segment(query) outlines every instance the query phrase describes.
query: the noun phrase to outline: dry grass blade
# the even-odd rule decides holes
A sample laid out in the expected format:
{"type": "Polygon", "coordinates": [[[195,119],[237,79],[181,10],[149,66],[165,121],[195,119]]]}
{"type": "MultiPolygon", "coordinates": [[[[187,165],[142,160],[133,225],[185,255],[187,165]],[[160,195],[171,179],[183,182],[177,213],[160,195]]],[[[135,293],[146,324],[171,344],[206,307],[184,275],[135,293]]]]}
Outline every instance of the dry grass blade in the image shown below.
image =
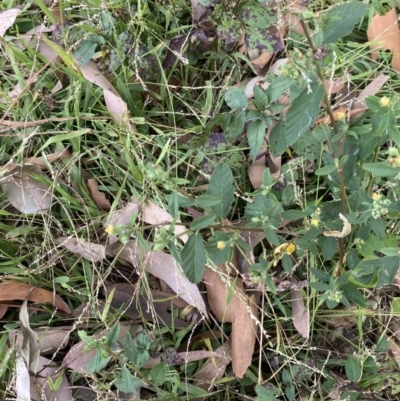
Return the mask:
{"type": "Polygon", "coordinates": [[[79,238],[74,238],[60,237],[55,240],[64,247],[71,252],[83,257],[88,260],[95,263],[100,261],[104,259],[106,255],[105,249],[104,245],[92,243],[83,239],[79,238]]]}
{"type": "Polygon", "coordinates": [[[323,234],[324,236],[340,238],[343,238],[347,236],[351,233],[351,225],[348,220],[343,214],[339,213],[339,217],[343,222],[343,226],[342,231],[332,230],[334,231],[324,231],[323,234]]]}
{"type": "Polygon", "coordinates": [[[107,248],[107,254],[113,256],[118,256],[127,261],[137,268],[140,272],[141,267],[153,275],[165,281],[172,290],[189,304],[196,307],[201,313],[207,316],[207,313],[204,301],[197,286],[189,281],[184,274],[181,267],[178,265],[172,256],[163,252],[145,251],[140,248],[136,241],[131,240],[120,250],[120,244],[115,243],[107,248]]]}
{"type": "Polygon", "coordinates": [[[373,52],[371,56],[373,60],[377,60],[377,54],[376,50],[380,49],[393,51],[392,68],[397,71],[400,71],[400,32],[395,8],[394,8],[383,16],[377,15],[374,16],[371,22],[367,32],[369,42],[371,42],[370,47],[373,52]]]}
{"type": "Polygon", "coordinates": [[[39,303],[51,303],[56,308],[65,313],[70,314],[71,312],[69,307],[59,296],[41,288],[36,287],[30,292],[32,286],[26,283],[13,281],[5,281],[0,283],[0,301],[4,301],[25,300],[25,299],[30,291],[29,300],[30,302],[39,303]]]}

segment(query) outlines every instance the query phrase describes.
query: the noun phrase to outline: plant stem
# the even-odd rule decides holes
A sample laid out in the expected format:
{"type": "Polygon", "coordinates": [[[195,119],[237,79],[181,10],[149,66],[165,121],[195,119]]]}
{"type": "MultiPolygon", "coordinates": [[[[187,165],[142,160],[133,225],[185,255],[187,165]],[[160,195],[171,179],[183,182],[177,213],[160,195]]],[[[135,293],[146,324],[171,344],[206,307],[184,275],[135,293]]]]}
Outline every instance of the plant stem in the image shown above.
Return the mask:
{"type": "MultiPolygon", "coordinates": [[[[339,163],[337,168],[339,177],[340,189],[341,210],[342,214],[345,214],[346,208],[346,199],[347,201],[345,186],[345,182],[343,168],[341,161],[343,157],[343,152],[344,138],[342,137],[338,142],[338,159],[339,163]]],[[[319,63],[316,61],[313,63],[316,65],[317,71],[318,76],[323,86],[325,108],[329,116],[331,124],[335,134],[339,134],[339,130],[331,107],[329,102],[329,98],[324,83],[324,79],[322,71],[319,63]]],[[[304,21],[300,19],[300,23],[309,44],[314,54],[317,50],[314,45],[310,36],[306,25],[304,21]]],[[[339,262],[342,267],[344,260],[344,242],[343,238],[339,238],[339,262]]]]}

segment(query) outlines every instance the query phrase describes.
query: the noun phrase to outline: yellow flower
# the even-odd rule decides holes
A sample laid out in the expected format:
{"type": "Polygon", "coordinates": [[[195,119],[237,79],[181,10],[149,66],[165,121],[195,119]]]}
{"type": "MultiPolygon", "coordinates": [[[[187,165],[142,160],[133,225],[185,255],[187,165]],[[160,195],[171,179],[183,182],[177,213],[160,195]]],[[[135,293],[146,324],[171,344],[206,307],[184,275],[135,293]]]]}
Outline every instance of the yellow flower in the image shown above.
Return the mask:
{"type": "Polygon", "coordinates": [[[337,114],[336,115],[338,120],[344,121],[346,118],[346,113],[344,112],[337,112],[337,114]]]}
{"type": "Polygon", "coordinates": [[[318,227],[319,225],[319,219],[315,218],[312,218],[310,222],[311,225],[315,227],[318,227]]]}
{"type": "Polygon", "coordinates": [[[217,248],[221,250],[225,248],[226,244],[226,242],[224,241],[218,241],[217,244],[217,248]]]}
{"type": "Polygon", "coordinates": [[[388,107],[390,103],[390,99],[387,97],[385,96],[381,98],[380,101],[380,105],[383,107],[388,107]]]}
{"type": "Polygon", "coordinates": [[[295,245],[291,243],[286,243],[279,245],[274,251],[274,257],[276,257],[281,258],[285,253],[289,255],[295,251],[295,245]]]}
{"type": "Polygon", "coordinates": [[[105,232],[110,235],[113,235],[115,231],[115,226],[111,224],[109,225],[105,228],[105,232]]]}
{"type": "Polygon", "coordinates": [[[373,200],[376,201],[380,200],[382,196],[381,194],[374,192],[372,195],[373,200]]]}

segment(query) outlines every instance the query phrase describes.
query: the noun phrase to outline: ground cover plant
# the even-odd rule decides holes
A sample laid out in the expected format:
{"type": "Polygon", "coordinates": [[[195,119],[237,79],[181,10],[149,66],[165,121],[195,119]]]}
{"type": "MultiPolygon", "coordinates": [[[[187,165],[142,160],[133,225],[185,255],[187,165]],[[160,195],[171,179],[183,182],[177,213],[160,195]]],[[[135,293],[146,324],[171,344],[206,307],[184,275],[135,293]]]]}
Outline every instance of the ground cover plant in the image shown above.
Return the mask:
{"type": "Polygon", "coordinates": [[[0,4],[0,186],[0,392],[3,399],[34,400],[200,399],[309,400],[398,399],[400,391],[399,344],[399,265],[400,169],[399,98],[400,38],[395,1],[280,1],[276,2],[203,0],[137,1],[66,0],[61,2],[5,0],[0,4]]]}

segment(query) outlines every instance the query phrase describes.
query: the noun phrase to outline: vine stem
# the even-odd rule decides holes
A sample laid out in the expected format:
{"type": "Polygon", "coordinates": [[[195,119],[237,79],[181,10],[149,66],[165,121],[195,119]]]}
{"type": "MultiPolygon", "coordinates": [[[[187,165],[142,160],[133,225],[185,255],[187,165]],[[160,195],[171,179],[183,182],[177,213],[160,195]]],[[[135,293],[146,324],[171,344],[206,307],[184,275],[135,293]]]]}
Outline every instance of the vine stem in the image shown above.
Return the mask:
{"type": "MultiPolygon", "coordinates": [[[[344,138],[342,137],[338,142],[338,160],[339,162],[337,167],[339,178],[341,205],[341,210],[342,214],[345,214],[346,208],[346,201],[347,199],[345,187],[345,182],[343,168],[341,161],[343,157],[343,152],[344,138]]],[[[325,108],[329,116],[331,124],[335,134],[339,134],[339,130],[330,104],[328,94],[325,87],[323,74],[319,63],[316,61],[313,63],[316,65],[317,71],[318,76],[323,86],[323,92],[324,98],[325,108]]],[[[317,50],[314,45],[308,31],[308,29],[304,21],[300,18],[300,24],[306,37],[307,41],[313,52],[314,55],[317,50]]],[[[343,266],[344,260],[344,239],[339,237],[339,262],[341,266],[343,266]]]]}

